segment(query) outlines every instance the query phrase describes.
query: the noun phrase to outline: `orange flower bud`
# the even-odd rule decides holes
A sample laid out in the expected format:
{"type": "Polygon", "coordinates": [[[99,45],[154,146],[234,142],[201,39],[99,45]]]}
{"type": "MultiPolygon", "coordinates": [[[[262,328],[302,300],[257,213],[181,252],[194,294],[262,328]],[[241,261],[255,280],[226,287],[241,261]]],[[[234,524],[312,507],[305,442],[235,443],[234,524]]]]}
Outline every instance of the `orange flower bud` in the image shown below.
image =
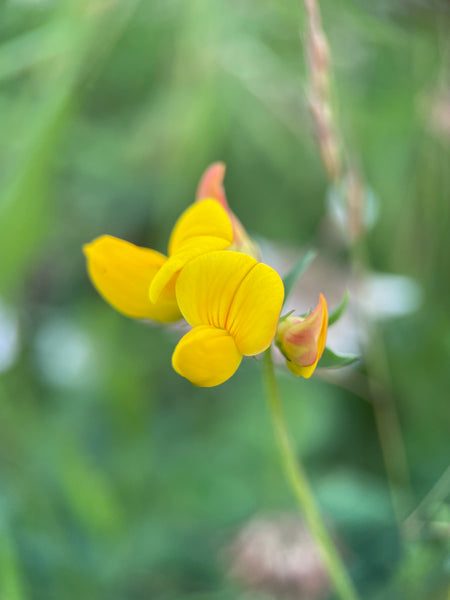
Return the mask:
{"type": "Polygon", "coordinates": [[[312,313],[306,317],[289,316],[281,320],[278,326],[276,338],[276,343],[286,359],[288,367],[294,375],[309,378],[314,371],[321,357],[325,347],[328,323],[328,314],[327,305],[324,295],[320,294],[318,305],[312,313]]]}
{"type": "Polygon", "coordinates": [[[231,221],[233,232],[233,246],[229,249],[243,252],[259,260],[259,250],[256,244],[248,235],[245,229],[239,219],[231,210],[228,204],[223,184],[226,167],[224,163],[217,162],[210,165],[205,171],[201,178],[197,189],[196,198],[197,201],[204,199],[216,199],[226,211],[231,221]]]}

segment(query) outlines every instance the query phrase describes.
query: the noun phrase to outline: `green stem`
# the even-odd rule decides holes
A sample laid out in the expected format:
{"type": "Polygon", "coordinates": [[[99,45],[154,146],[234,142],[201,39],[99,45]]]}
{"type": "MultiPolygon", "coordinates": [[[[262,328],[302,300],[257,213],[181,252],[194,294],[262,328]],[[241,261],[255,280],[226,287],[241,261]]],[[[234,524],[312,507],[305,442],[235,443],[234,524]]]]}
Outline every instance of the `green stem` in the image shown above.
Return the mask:
{"type": "Polygon", "coordinates": [[[287,480],[296,498],[299,507],[317,544],[330,578],[338,595],[341,600],[357,600],[357,593],[346,571],[345,567],[333,542],[324,524],[315,501],[313,494],[302,466],[296,457],[287,431],[278,387],[275,375],[270,346],[265,353],[264,369],[269,409],[281,459],[287,480]]]}

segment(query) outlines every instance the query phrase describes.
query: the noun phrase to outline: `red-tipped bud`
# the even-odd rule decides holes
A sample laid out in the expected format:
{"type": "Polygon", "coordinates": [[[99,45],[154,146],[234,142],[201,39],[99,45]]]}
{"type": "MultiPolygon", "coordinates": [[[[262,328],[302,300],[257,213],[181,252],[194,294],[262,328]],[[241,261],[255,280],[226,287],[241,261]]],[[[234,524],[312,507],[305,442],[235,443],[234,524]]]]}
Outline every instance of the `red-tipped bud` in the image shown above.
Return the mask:
{"type": "Polygon", "coordinates": [[[325,347],[328,323],[328,314],[327,305],[324,295],[320,294],[318,305],[312,313],[306,317],[289,316],[281,320],[278,326],[276,338],[276,343],[286,359],[288,368],[297,376],[308,378],[312,375],[321,357],[325,347]]]}
{"type": "Polygon", "coordinates": [[[257,245],[248,235],[241,222],[231,210],[228,204],[223,184],[226,168],[225,164],[221,162],[217,162],[210,165],[205,171],[201,178],[197,189],[196,198],[197,201],[204,199],[214,199],[218,201],[226,211],[230,219],[233,230],[233,244],[230,249],[242,252],[250,255],[259,260],[259,251],[257,245]]]}

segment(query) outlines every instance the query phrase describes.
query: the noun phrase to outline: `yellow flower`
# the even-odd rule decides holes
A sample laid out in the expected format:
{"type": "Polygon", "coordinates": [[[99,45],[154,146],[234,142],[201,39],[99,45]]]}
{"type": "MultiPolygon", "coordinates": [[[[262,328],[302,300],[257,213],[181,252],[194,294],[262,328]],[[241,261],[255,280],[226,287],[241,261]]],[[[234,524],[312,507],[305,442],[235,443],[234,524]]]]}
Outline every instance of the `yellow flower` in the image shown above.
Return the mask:
{"type": "Polygon", "coordinates": [[[196,385],[206,387],[218,385],[231,377],[237,369],[243,356],[255,355],[267,349],[274,337],[284,297],[283,284],[278,274],[270,267],[245,254],[233,251],[217,251],[205,254],[188,263],[181,272],[176,283],[176,296],[180,310],[193,329],[182,338],[176,347],[172,359],[172,365],[178,373],[196,385]]]}
{"type": "Polygon", "coordinates": [[[246,253],[255,258],[259,259],[260,254],[258,246],[248,235],[244,227],[239,219],[231,210],[228,204],[223,184],[226,167],[224,163],[217,162],[210,165],[205,171],[201,178],[198,186],[196,195],[197,201],[207,198],[213,198],[217,200],[226,211],[230,219],[233,230],[233,243],[231,249],[246,253]]]}
{"type": "Polygon", "coordinates": [[[328,323],[328,315],[327,304],[324,296],[320,293],[319,302],[315,310],[305,318],[293,316],[289,316],[281,320],[277,330],[276,343],[287,360],[287,366],[294,375],[309,378],[315,370],[317,364],[321,357],[325,347],[328,323]]]}
{"type": "Polygon", "coordinates": [[[230,220],[224,208],[214,199],[206,199],[190,206],[179,218],[172,232],[169,243],[169,256],[167,257],[153,250],[136,246],[123,240],[107,235],[99,237],[83,247],[87,260],[88,272],[93,284],[106,301],[110,303],[115,309],[129,317],[140,318],[147,318],[162,322],[173,322],[181,317],[175,294],[175,284],[177,276],[186,263],[206,252],[227,249],[233,243],[233,233],[230,220]]]}

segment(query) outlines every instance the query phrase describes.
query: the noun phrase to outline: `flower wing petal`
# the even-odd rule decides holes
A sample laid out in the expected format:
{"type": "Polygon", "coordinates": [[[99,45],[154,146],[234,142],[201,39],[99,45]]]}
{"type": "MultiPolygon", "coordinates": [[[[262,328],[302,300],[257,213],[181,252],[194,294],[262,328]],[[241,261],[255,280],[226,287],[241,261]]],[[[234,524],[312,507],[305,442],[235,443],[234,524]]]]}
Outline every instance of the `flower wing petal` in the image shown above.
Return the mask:
{"type": "Polygon", "coordinates": [[[237,348],[233,338],[224,330],[209,326],[195,327],[180,340],[174,351],[172,358],[172,365],[176,372],[189,380],[195,385],[203,387],[210,387],[218,385],[230,378],[236,371],[242,359],[242,355],[237,348]]]}
{"type": "Polygon", "coordinates": [[[255,355],[267,349],[275,336],[278,321],[284,298],[284,289],[282,281],[277,272],[269,266],[259,262],[245,277],[235,295],[227,319],[226,328],[234,338],[239,349],[244,355],[255,355]]]}
{"type": "Polygon", "coordinates": [[[84,246],[83,250],[87,258],[87,267],[90,278],[97,290],[115,309],[129,317],[138,318],[148,318],[162,322],[173,322],[181,317],[176,301],[174,287],[168,288],[156,304],[151,302],[148,295],[149,286],[153,278],[167,259],[161,254],[156,251],[136,246],[128,242],[111,236],[105,235],[84,246]]]}
{"type": "Polygon", "coordinates": [[[201,236],[206,236],[220,239],[219,246],[215,249],[222,249],[228,247],[233,241],[233,232],[231,223],[226,211],[216,199],[206,199],[192,204],[179,218],[172,232],[169,243],[169,256],[172,256],[185,247],[186,243],[192,238],[197,238],[201,236]]]}
{"type": "Polygon", "coordinates": [[[257,261],[248,255],[231,251],[217,251],[202,255],[188,263],[179,275],[176,285],[176,296],[181,311],[186,320],[193,326],[208,325],[226,329],[229,312],[236,294],[243,281],[251,270],[256,267],[257,261]]]}

